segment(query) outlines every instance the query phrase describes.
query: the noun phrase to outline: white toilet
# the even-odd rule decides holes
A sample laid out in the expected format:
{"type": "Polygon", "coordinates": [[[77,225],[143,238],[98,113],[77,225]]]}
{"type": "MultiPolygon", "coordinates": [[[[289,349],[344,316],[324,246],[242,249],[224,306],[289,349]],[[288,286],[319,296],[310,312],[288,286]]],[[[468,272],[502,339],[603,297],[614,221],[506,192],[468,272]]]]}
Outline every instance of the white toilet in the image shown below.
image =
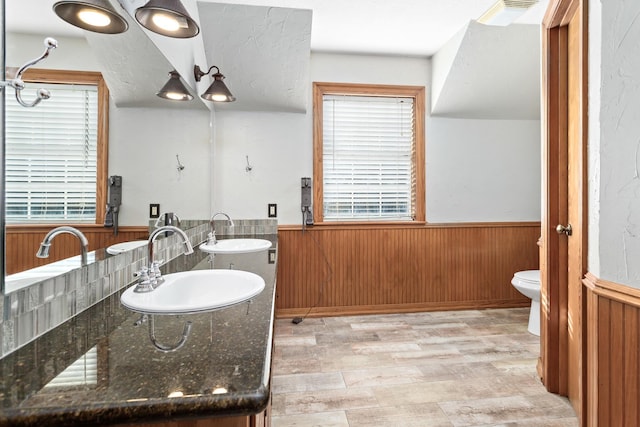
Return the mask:
{"type": "Polygon", "coordinates": [[[518,291],[532,300],[529,319],[528,330],[531,334],[538,336],[540,335],[540,292],[541,288],[540,279],[540,270],[527,270],[515,273],[511,283],[518,291]]]}

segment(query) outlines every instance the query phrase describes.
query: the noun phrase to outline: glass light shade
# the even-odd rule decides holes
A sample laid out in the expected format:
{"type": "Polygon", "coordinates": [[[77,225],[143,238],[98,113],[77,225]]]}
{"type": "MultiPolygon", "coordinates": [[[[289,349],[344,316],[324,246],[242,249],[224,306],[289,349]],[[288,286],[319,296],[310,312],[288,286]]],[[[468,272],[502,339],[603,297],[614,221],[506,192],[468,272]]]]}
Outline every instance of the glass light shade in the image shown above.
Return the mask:
{"type": "Polygon", "coordinates": [[[190,38],[196,36],[200,30],[196,22],[190,16],[180,0],[150,0],[148,3],[136,10],[135,15],[136,20],[144,27],[153,32],[166,36],[176,38],[190,38]]]}
{"type": "Polygon", "coordinates": [[[182,82],[179,74],[175,71],[169,72],[170,78],[167,82],[156,95],[162,98],[179,101],[185,101],[192,100],[193,96],[189,92],[188,90],[182,82]]]}
{"type": "Polygon", "coordinates": [[[201,96],[203,99],[218,102],[232,102],[236,100],[236,99],[231,93],[223,81],[224,77],[221,73],[217,73],[213,75],[214,79],[213,83],[209,87],[201,96]]]}
{"type": "Polygon", "coordinates": [[[70,24],[85,30],[105,34],[116,34],[124,32],[128,29],[128,24],[126,20],[114,10],[108,0],[68,0],[66,1],[58,1],[53,6],[54,12],[62,19],[70,24]]]}

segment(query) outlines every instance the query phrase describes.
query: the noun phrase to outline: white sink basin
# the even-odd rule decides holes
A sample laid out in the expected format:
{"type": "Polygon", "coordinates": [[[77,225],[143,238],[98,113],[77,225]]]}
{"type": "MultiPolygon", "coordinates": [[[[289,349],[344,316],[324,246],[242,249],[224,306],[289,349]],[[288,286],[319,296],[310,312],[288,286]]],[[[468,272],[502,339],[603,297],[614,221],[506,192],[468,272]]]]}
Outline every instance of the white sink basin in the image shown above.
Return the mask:
{"type": "Polygon", "coordinates": [[[132,241],[120,243],[109,246],[106,250],[108,254],[114,255],[118,254],[141,247],[147,245],[148,241],[146,240],[136,240],[132,241]]]}
{"type": "Polygon", "coordinates": [[[164,276],[165,282],[153,291],[144,293],[134,292],[135,285],[129,288],[121,295],[121,303],[126,307],[137,312],[151,314],[178,314],[193,313],[221,308],[247,300],[259,294],[265,288],[265,282],[261,277],[253,273],[237,270],[230,270],[217,269],[213,270],[198,270],[168,274],[164,276]]]}
{"type": "Polygon", "coordinates": [[[208,253],[223,254],[236,254],[256,252],[264,251],[272,246],[271,242],[263,239],[245,238],[238,238],[236,239],[230,239],[218,240],[216,244],[211,244],[205,243],[200,246],[200,250],[208,253]]]}

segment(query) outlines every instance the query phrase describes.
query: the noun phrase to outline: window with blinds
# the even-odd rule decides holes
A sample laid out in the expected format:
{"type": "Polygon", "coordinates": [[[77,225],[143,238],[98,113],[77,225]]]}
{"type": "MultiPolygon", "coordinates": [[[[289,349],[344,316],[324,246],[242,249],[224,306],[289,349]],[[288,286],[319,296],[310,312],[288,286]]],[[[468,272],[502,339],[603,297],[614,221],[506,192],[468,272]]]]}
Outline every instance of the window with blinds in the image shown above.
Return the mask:
{"type": "MultiPolygon", "coordinates": [[[[94,222],[96,217],[97,145],[98,121],[98,85],[64,84],[45,83],[52,97],[34,108],[25,108],[19,105],[13,96],[6,96],[5,106],[6,150],[5,170],[6,178],[6,221],[10,223],[41,222],[94,222]]],[[[34,95],[26,92],[23,96],[28,99],[34,95]]]]}
{"type": "Polygon", "coordinates": [[[324,94],[322,101],[323,116],[322,127],[323,202],[323,217],[325,221],[362,220],[413,220],[415,215],[414,202],[414,167],[415,131],[414,120],[414,97],[402,97],[324,94]]]}

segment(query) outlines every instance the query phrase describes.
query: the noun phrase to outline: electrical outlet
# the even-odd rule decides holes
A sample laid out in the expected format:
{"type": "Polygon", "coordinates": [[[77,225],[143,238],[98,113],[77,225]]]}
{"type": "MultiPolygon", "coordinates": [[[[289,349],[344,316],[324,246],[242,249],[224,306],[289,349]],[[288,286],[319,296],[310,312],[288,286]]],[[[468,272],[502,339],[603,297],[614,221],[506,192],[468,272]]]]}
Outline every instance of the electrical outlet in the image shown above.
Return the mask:
{"type": "Polygon", "coordinates": [[[277,216],[277,204],[268,204],[268,217],[271,218],[276,218],[277,216]]]}
{"type": "Polygon", "coordinates": [[[160,215],[160,204],[150,204],[149,207],[149,217],[152,218],[158,218],[160,215]]]}
{"type": "Polygon", "coordinates": [[[274,249],[269,249],[268,252],[268,263],[271,264],[275,264],[276,260],[276,250],[274,249]]]}

